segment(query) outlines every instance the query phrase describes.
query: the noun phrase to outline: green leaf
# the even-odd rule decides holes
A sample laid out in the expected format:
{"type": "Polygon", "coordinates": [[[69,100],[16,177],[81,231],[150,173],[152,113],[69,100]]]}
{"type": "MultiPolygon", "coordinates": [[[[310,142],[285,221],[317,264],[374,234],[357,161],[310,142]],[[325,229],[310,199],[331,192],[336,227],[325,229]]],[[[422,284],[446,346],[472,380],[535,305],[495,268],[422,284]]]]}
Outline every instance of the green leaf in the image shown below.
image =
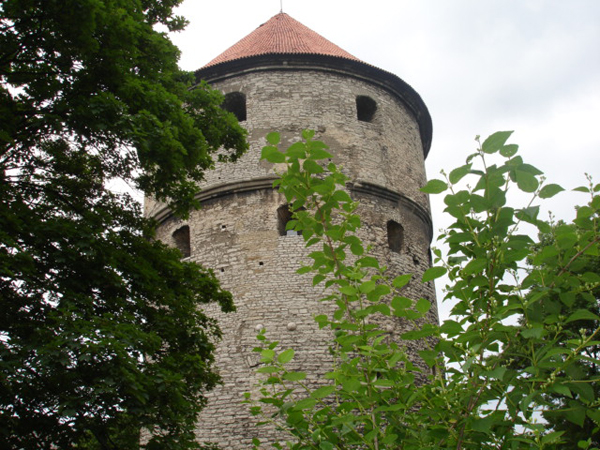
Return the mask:
{"type": "Polygon", "coordinates": [[[500,150],[500,154],[505,157],[509,158],[515,155],[518,151],[518,145],[514,144],[510,144],[503,146],[500,150]]]}
{"type": "Polygon", "coordinates": [[[488,201],[485,197],[476,194],[472,194],[471,198],[470,199],[470,206],[475,213],[480,213],[489,209],[490,205],[488,201]]]}
{"type": "Polygon", "coordinates": [[[342,294],[352,296],[356,295],[358,291],[357,290],[354,286],[344,286],[340,288],[339,289],[339,290],[342,294]]]}
{"type": "Polygon", "coordinates": [[[389,286],[385,284],[379,284],[371,291],[367,294],[367,299],[372,302],[376,302],[380,300],[381,298],[382,297],[388,295],[391,291],[389,286]]]}
{"type": "Polygon", "coordinates": [[[561,443],[561,436],[566,432],[564,431],[555,431],[547,434],[542,437],[542,444],[545,445],[553,444],[557,443],[561,443]]]}
{"type": "Polygon", "coordinates": [[[313,398],[307,398],[300,400],[295,406],[295,408],[300,410],[313,409],[316,404],[316,400],[313,398]]]}
{"type": "Polygon", "coordinates": [[[275,354],[274,350],[270,349],[263,349],[261,353],[261,362],[268,363],[272,362],[275,358],[275,354]]]}
{"type": "Polygon", "coordinates": [[[359,286],[359,288],[360,292],[365,294],[370,292],[375,289],[376,285],[376,282],[374,281],[367,281],[363,283],[359,286]]]}
{"type": "Polygon", "coordinates": [[[301,381],[305,379],[306,379],[306,373],[304,372],[288,372],[283,375],[282,378],[288,381],[301,381]]]}
{"type": "Polygon", "coordinates": [[[473,421],[472,426],[473,430],[484,433],[488,434],[490,431],[492,426],[496,421],[493,416],[488,416],[483,418],[478,418],[473,421]]]}
{"type": "Polygon", "coordinates": [[[265,374],[275,373],[279,372],[280,369],[274,366],[263,366],[265,367],[261,367],[256,370],[257,373],[267,373],[265,374]]]}
{"type": "Polygon", "coordinates": [[[357,262],[361,267],[366,268],[366,267],[379,268],[379,262],[376,258],[368,256],[366,257],[360,258],[357,262]]]}
{"type": "Polygon", "coordinates": [[[318,160],[329,159],[333,157],[330,153],[325,150],[321,148],[311,148],[309,157],[313,160],[318,160]]]}
{"type": "Polygon", "coordinates": [[[554,383],[550,388],[553,392],[557,392],[556,393],[567,397],[572,398],[572,393],[568,386],[558,383],[554,383]]]}
{"type": "Polygon", "coordinates": [[[422,280],[423,283],[436,279],[446,274],[447,273],[447,269],[443,267],[432,267],[428,269],[427,269],[423,275],[422,280]]]}
{"type": "Polygon", "coordinates": [[[463,177],[470,173],[471,168],[473,164],[466,164],[451,171],[449,175],[449,179],[450,183],[455,184],[459,182],[463,177]]]}
{"type": "Polygon", "coordinates": [[[392,284],[395,288],[400,289],[405,286],[409,283],[412,277],[412,274],[403,274],[405,275],[400,275],[394,278],[392,282],[392,284]]]}
{"type": "Polygon", "coordinates": [[[276,147],[266,146],[262,149],[261,155],[261,159],[264,159],[271,163],[281,163],[285,162],[285,155],[279,151],[276,147]]]}
{"type": "Polygon", "coordinates": [[[398,439],[398,435],[394,434],[390,434],[386,436],[385,436],[381,442],[390,448],[396,443],[398,439]]]}
{"type": "Polygon", "coordinates": [[[423,326],[423,328],[407,332],[402,334],[400,338],[407,340],[416,340],[425,338],[430,337],[435,335],[435,330],[431,327],[423,326]]]}
{"type": "Polygon", "coordinates": [[[323,173],[324,171],[323,167],[321,166],[316,162],[310,159],[306,159],[303,164],[303,167],[305,171],[311,174],[316,174],[323,173]]]}
{"type": "Polygon", "coordinates": [[[295,142],[287,149],[286,153],[288,157],[298,158],[301,159],[306,158],[306,144],[302,142],[295,142]]]}
{"type": "Polygon", "coordinates": [[[307,129],[302,131],[302,138],[307,141],[312,140],[315,134],[315,131],[313,130],[307,129]]]}
{"type": "Polygon", "coordinates": [[[543,186],[539,194],[540,198],[544,199],[553,197],[554,196],[560,192],[565,190],[560,185],[556,184],[549,184],[544,186],[543,186]]]}
{"type": "Polygon", "coordinates": [[[370,306],[370,310],[373,312],[378,312],[386,316],[390,316],[391,315],[391,311],[389,307],[385,304],[381,303],[370,306]]]}
{"type": "Polygon", "coordinates": [[[579,320],[592,320],[596,321],[600,320],[600,317],[588,310],[583,309],[579,309],[570,315],[564,323],[568,323],[579,320]]]}
{"type": "Polygon", "coordinates": [[[432,194],[436,194],[440,193],[444,191],[448,188],[447,184],[444,181],[436,179],[430,179],[427,184],[420,189],[420,191],[425,193],[432,194]]]}
{"type": "Polygon", "coordinates": [[[577,218],[579,219],[583,219],[587,218],[591,216],[595,213],[594,209],[588,206],[581,206],[577,207],[577,218]]]}
{"type": "Polygon", "coordinates": [[[594,421],[597,426],[600,426],[600,411],[595,409],[594,410],[590,409],[588,409],[586,413],[588,417],[594,421]]]}
{"type": "Polygon", "coordinates": [[[453,320],[447,319],[449,320],[444,321],[441,327],[440,328],[440,332],[448,335],[448,337],[452,337],[457,335],[463,332],[463,328],[462,327],[459,323],[453,320]]]}
{"type": "Polygon", "coordinates": [[[569,414],[565,415],[565,418],[569,421],[579,426],[579,427],[583,427],[585,421],[586,413],[586,409],[582,406],[575,404],[573,404],[578,406],[570,408],[569,414]]]}
{"type": "Polygon", "coordinates": [[[438,357],[440,356],[438,352],[433,350],[421,350],[420,352],[419,350],[419,355],[425,362],[429,367],[433,367],[436,363],[438,357]]]}
{"type": "Polygon", "coordinates": [[[537,206],[532,206],[515,211],[515,216],[520,220],[522,220],[528,223],[535,224],[537,223],[537,219],[539,212],[540,207],[536,205],[537,206]]]}
{"type": "Polygon", "coordinates": [[[314,276],[312,281],[312,285],[315,286],[321,282],[326,279],[326,276],[321,274],[318,274],[314,276]]]}
{"type": "Polygon", "coordinates": [[[423,298],[419,298],[415,305],[415,308],[419,313],[424,314],[428,312],[431,307],[431,302],[428,300],[423,298]]]}
{"type": "Polygon", "coordinates": [[[329,194],[334,190],[334,186],[331,184],[326,182],[322,182],[322,183],[312,185],[312,189],[317,193],[321,195],[325,195],[329,194]]]}
{"type": "Polygon", "coordinates": [[[293,359],[295,353],[293,349],[286,349],[286,350],[282,352],[278,355],[277,359],[280,364],[285,364],[289,362],[293,359]]]}
{"type": "Polygon", "coordinates": [[[320,328],[321,328],[327,324],[329,320],[327,316],[327,315],[322,314],[320,315],[315,316],[314,320],[319,324],[320,328]]]}
{"type": "Polygon", "coordinates": [[[515,173],[517,184],[519,188],[523,191],[528,193],[532,193],[536,191],[539,185],[539,181],[535,176],[528,171],[525,171],[517,169],[515,173]]]}
{"type": "Polygon", "coordinates": [[[483,143],[482,146],[482,150],[484,153],[491,154],[496,152],[500,150],[504,146],[506,142],[513,132],[514,131],[502,131],[491,134],[483,143]]]}
{"type": "Polygon", "coordinates": [[[356,256],[360,256],[364,253],[364,249],[361,243],[352,243],[350,246],[352,254],[356,256]]]}
{"type": "Polygon", "coordinates": [[[409,298],[400,296],[395,296],[392,300],[391,304],[393,308],[398,309],[406,309],[411,307],[412,306],[412,302],[409,298]]]}
{"type": "Polygon", "coordinates": [[[589,193],[590,191],[590,189],[588,187],[584,186],[579,186],[581,187],[574,188],[573,191],[583,192],[585,193],[589,193]]]}
{"type": "Polygon", "coordinates": [[[267,134],[266,139],[268,143],[274,146],[278,144],[280,141],[280,134],[276,132],[272,132],[267,134]]]}
{"type": "Polygon", "coordinates": [[[506,367],[500,366],[486,373],[486,375],[488,378],[500,380],[503,378],[508,369],[506,367]]]}
{"type": "Polygon", "coordinates": [[[487,268],[488,263],[487,259],[483,258],[477,258],[479,259],[474,259],[469,262],[462,270],[463,276],[467,276],[482,272],[487,268]]]}
{"type": "Polygon", "coordinates": [[[319,388],[312,392],[311,392],[310,396],[315,399],[319,399],[324,398],[330,395],[334,392],[335,392],[336,388],[335,386],[324,386],[319,388]]]}
{"type": "Polygon", "coordinates": [[[341,202],[352,202],[351,198],[347,192],[342,190],[337,190],[333,193],[332,198],[335,200],[341,202]]]}
{"type": "Polygon", "coordinates": [[[544,328],[537,326],[534,327],[525,329],[521,331],[521,335],[525,338],[528,339],[532,338],[539,339],[541,338],[544,332],[544,328]]]}
{"type": "Polygon", "coordinates": [[[600,284],[600,274],[599,274],[595,272],[586,272],[581,275],[582,282],[583,281],[587,283],[600,284]]]}
{"type": "Polygon", "coordinates": [[[393,380],[379,379],[373,383],[373,385],[379,387],[391,387],[395,386],[395,382],[393,380]]]}

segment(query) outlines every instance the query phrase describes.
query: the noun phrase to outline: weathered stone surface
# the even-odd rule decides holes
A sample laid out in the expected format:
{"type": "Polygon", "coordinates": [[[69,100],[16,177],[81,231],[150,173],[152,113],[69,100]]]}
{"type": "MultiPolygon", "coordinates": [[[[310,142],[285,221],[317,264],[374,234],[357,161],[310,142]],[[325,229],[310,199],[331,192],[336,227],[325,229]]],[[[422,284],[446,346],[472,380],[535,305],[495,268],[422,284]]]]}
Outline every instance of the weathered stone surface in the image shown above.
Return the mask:
{"type": "MultiPolygon", "coordinates": [[[[358,235],[373,246],[373,253],[395,274],[414,273],[414,280],[404,290],[405,295],[412,298],[426,297],[435,304],[434,285],[417,282],[430,264],[430,243],[432,232],[428,198],[418,190],[426,181],[422,135],[415,113],[399,96],[367,77],[347,76],[328,67],[296,67],[292,64],[273,68],[256,67],[208,81],[225,93],[242,92],[246,97],[247,119],[243,124],[249,131],[250,151],[236,164],[221,165],[207,174],[202,193],[203,207],[184,222],[171,216],[165,206],[148,199],[145,206],[147,214],[160,220],[159,238],[172,245],[176,244],[172,234],[183,226],[189,226],[191,259],[215,270],[225,288],[233,293],[238,312],[226,315],[213,311],[225,333],[216,358],[224,384],[209,394],[209,405],[202,414],[197,431],[200,440],[216,442],[224,449],[249,449],[252,437],[277,439],[274,430],[256,428],[246,406],[241,404],[244,392],[256,391],[258,356],[251,351],[256,345],[257,327],[264,326],[269,338],[280,341],[282,348],[293,347],[296,351],[295,363],[315,384],[327,369],[330,358],[327,346],[330,336],[326,330],[319,330],[312,317],[332,309],[330,305],[318,302],[322,290],[312,287],[310,275],[299,276],[294,272],[308,259],[302,236],[280,236],[277,209],[286,202],[271,186],[277,167],[259,160],[266,133],[280,131],[284,147],[298,140],[303,129],[316,129],[316,137],[329,145],[335,161],[350,177],[349,192],[359,202],[363,225],[358,235]],[[374,99],[378,107],[371,123],[357,120],[356,99],[359,95],[374,99]],[[389,249],[387,224],[391,220],[403,228],[403,239],[398,253],[389,249]]],[[[391,320],[387,325],[392,338],[400,335],[409,325],[391,320]]],[[[435,306],[427,319],[433,322],[438,320],[435,306]]],[[[410,341],[407,345],[415,351],[420,344],[410,341]]]]}

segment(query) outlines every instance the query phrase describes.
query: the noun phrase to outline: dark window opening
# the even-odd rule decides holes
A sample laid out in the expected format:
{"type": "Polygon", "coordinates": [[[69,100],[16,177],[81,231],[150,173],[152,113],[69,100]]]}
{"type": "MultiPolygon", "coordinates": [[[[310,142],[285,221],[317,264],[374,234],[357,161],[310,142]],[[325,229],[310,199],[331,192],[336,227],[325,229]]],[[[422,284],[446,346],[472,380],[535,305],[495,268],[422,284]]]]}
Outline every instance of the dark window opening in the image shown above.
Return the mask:
{"type": "Polygon", "coordinates": [[[294,230],[290,229],[286,230],[286,227],[289,221],[292,220],[292,212],[287,204],[279,207],[277,211],[278,221],[278,231],[281,236],[294,236],[301,235],[301,232],[294,230]]]}
{"type": "Polygon", "coordinates": [[[244,93],[238,92],[233,92],[225,95],[224,101],[222,102],[221,107],[223,109],[234,114],[239,121],[245,121],[247,117],[246,106],[246,97],[244,93]]]}
{"type": "Polygon", "coordinates": [[[390,220],[387,224],[388,243],[389,249],[395,252],[401,253],[403,249],[404,243],[404,230],[402,226],[398,223],[394,221],[390,220]]]}
{"type": "Polygon", "coordinates": [[[190,233],[189,226],[183,226],[177,230],[172,234],[173,240],[174,238],[175,245],[181,252],[184,258],[190,256],[191,254],[190,237],[190,233]]]}
{"type": "Polygon", "coordinates": [[[375,115],[377,109],[377,105],[375,101],[371,98],[367,96],[357,96],[356,98],[357,116],[357,120],[367,122],[372,122],[375,115]]]}

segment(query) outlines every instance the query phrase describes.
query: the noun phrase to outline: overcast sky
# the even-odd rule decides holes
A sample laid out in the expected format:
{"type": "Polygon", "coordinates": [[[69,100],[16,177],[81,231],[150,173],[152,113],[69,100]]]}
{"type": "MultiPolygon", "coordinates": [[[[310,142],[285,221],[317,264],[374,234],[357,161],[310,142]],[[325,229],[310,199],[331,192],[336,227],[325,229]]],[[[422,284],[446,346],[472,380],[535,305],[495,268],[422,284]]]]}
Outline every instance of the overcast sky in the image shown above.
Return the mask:
{"type": "MultiPolygon", "coordinates": [[[[398,75],[419,93],[428,107],[433,120],[433,145],[427,161],[427,171],[430,178],[438,177],[441,168],[450,169],[462,164],[475,147],[474,135],[486,136],[497,130],[515,130],[511,142],[519,144],[522,157],[545,172],[549,180],[570,189],[585,183],[584,172],[588,172],[600,183],[600,0],[296,0],[283,0],[283,11],[363,61],[398,75]]],[[[191,22],[186,31],[171,36],[182,52],[181,67],[193,71],[202,66],[280,11],[280,0],[186,0],[178,11],[191,22]]],[[[573,201],[586,202],[585,198],[575,194],[564,194],[556,197],[548,207],[559,217],[570,218],[573,201]]],[[[442,199],[431,197],[435,229],[444,226],[442,199]]]]}

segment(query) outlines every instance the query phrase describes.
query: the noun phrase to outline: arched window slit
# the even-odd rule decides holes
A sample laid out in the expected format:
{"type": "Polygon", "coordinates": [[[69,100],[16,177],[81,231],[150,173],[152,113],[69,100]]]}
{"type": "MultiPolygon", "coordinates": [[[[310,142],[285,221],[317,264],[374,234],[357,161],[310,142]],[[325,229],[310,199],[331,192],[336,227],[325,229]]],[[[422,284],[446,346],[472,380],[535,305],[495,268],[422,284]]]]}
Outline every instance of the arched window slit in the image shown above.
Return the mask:
{"type": "Polygon", "coordinates": [[[190,235],[190,231],[189,226],[185,225],[177,229],[172,235],[175,245],[181,252],[184,258],[189,257],[191,254],[190,235]]]}
{"type": "Polygon", "coordinates": [[[225,95],[224,100],[221,105],[221,108],[229,112],[233,113],[240,122],[247,120],[246,96],[241,92],[233,92],[225,95]]]}

